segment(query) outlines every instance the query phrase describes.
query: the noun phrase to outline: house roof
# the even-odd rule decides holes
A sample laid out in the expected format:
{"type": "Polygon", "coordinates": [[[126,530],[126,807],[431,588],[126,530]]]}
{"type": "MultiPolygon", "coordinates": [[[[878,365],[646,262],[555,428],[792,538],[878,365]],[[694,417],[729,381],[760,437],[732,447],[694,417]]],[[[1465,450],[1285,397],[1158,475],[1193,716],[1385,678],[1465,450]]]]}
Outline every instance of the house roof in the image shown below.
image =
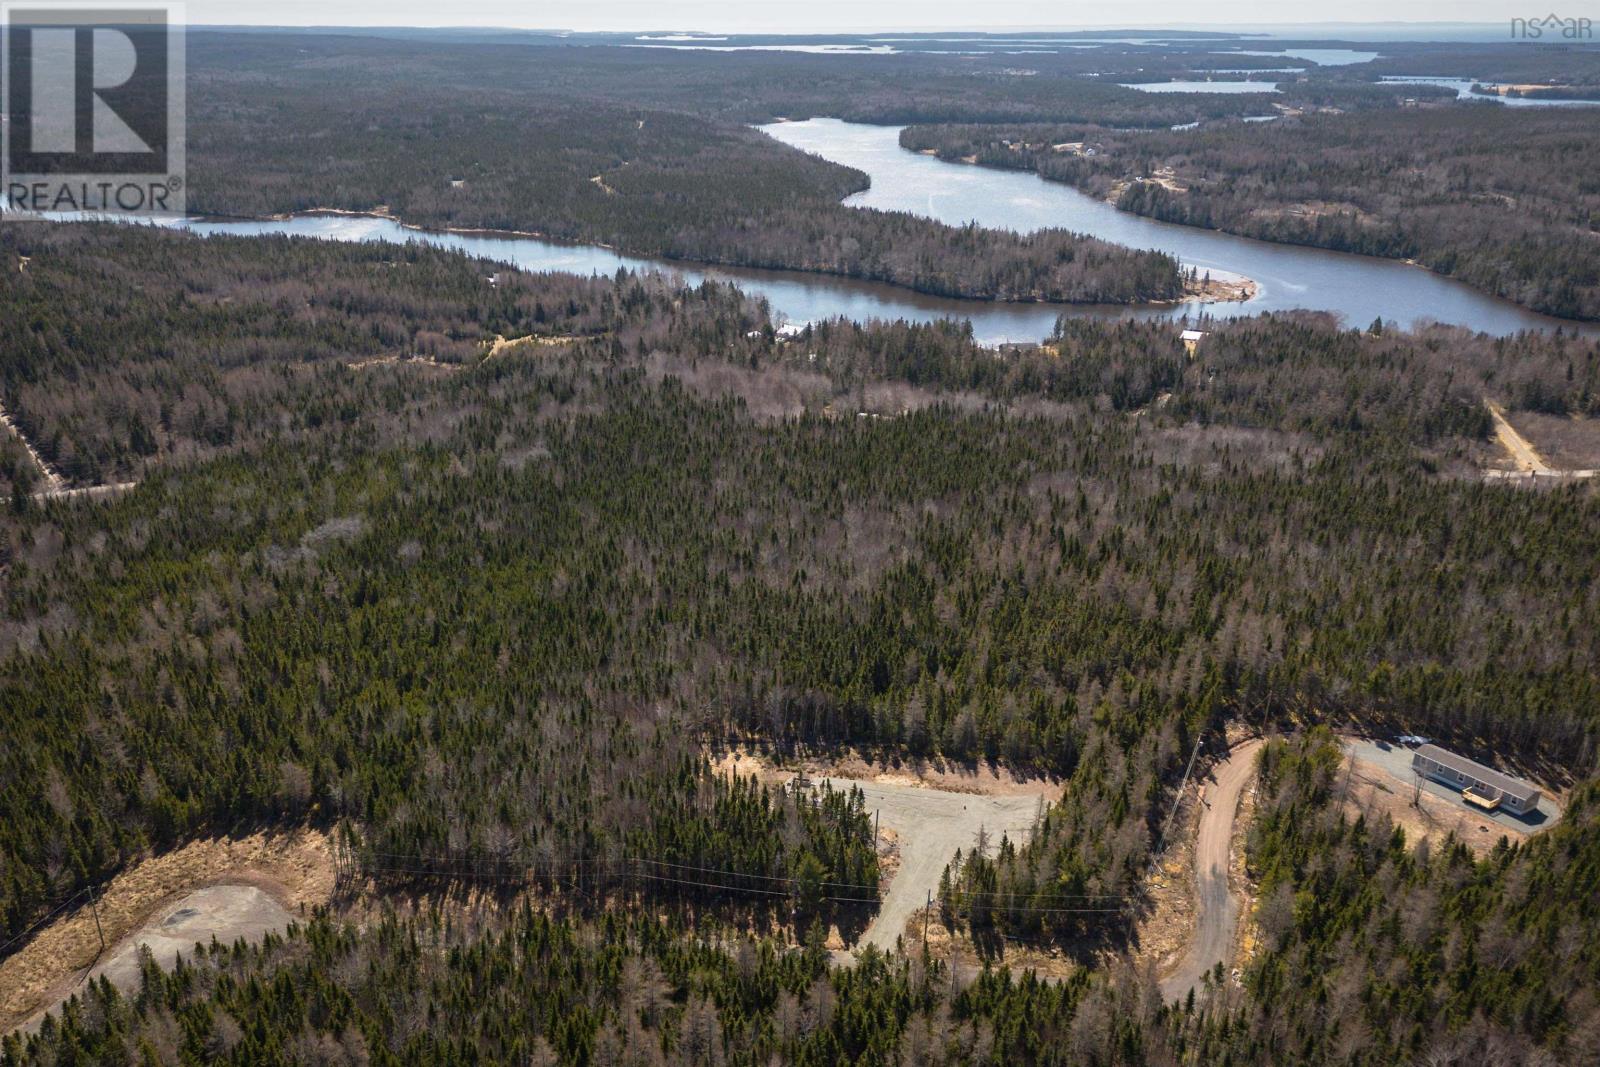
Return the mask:
{"type": "Polygon", "coordinates": [[[1416,751],[1416,755],[1425,757],[1440,765],[1467,775],[1506,794],[1524,799],[1530,799],[1538,795],[1539,789],[1530,783],[1502,773],[1470,759],[1432,744],[1420,746],[1416,751]]]}
{"type": "Polygon", "coordinates": [[[1181,339],[1185,341],[1197,341],[1207,336],[1204,332],[1190,329],[1182,331],[1181,335],[1181,339]]]}

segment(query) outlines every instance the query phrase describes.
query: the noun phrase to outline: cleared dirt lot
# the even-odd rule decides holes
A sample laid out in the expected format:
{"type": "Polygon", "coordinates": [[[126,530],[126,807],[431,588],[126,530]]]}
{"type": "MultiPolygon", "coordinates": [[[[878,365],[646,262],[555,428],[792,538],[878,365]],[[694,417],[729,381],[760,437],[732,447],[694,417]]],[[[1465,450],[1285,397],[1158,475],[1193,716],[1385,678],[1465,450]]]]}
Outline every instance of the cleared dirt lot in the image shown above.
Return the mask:
{"type": "Polygon", "coordinates": [[[879,813],[883,826],[897,831],[901,866],[890,882],[878,912],[856,947],[872,944],[892,950],[913,915],[927,904],[929,894],[937,894],[940,876],[958,849],[971,853],[983,832],[993,847],[1004,833],[1014,841],[1027,841],[1040,803],[1033,796],[989,796],[948,792],[926,786],[827,778],[834,788],[859,787],[865,795],[868,809],[879,813]]]}
{"type": "MultiPolygon", "coordinates": [[[[1059,798],[1061,785],[1041,779],[1020,779],[1002,769],[936,764],[886,766],[850,756],[827,761],[808,761],[803,765],[806,775],[818,784],[826,779],[836,790],[856,786],[865,793],[867,811],[877,813],[884,831],[893,830],[898,847],[898,868],[891,876],[878,913],[855,947],[871,944],[891,950],[913,916],[926,906],[929,893],[937,893],[940,876],[958,849],[971,853],[983,832],[993,848],[1004,834],[1016,842],[1026,841],[1041,804],[1059,798]]],[[[769,783],[789,782],[798,770],[776,768],[762,758],[739,752],[717,761],[724,771],[752,774],[769,783]]]]}
{"type": "Polygon", "coordinates": [[[174,907],[159,909],[151,921],[128,936],[67,990],[62,997],[40,1007],[22,1026],[23,1031],[35,1029],[47,1013],[90,981],[103,976],[124,993],[139,988],[141,949],[148,949],[159,966],[170,969],[180,954],[192,957],[196,944],[207,944],[213,940],[228,944],[240,938],[255,941],[270,932],[282,932],[294,918],[286,908],[261,887],[247,884],[222,884],[199,889],[183,897],[174,907]]]}
{"type": "Polygon", "coordinates": [[[196,841],[176,851],[142,861],[116,877],[104,890],[97,907],[108,951],[102,954],[92,909],[85,905],[39,932],[29,944],[0,963],[0,1033],[8,1032],[68,997],[87,978],[143,936],[164,934],[182,938],[184,951],[215,936],[228,943],[240,936],[256,936],[281,918],[329,901],[335,884],[331,845],[325,834],[304,830],[294,833],[196,841]],[[188,902],[189,896],[214,887],[225,891],[199,897],[197,903],[188,902]],[[161,925],[178,912],[194,909],[167,928],[161,925]]]}
{"type": "Polygon", "coordinates": [[[1536,817],[1527,819],[1501,812],[1485,813],[1464,804],[1459,793],[1433,781],[1426,781],[1418,795],[1410,768],[1411,750],[1376,739],[1354,738],[1344,741],[1347,757],[1346,806],[1371,818],[1382,813],[1404,829],[1410,841],[1440,841],[1451,833],[1479,853],[1488,852],[1502,835],[1517,840],[1556,824],[1563,809],[1560,795],[1545,789],[1536,817]]]}

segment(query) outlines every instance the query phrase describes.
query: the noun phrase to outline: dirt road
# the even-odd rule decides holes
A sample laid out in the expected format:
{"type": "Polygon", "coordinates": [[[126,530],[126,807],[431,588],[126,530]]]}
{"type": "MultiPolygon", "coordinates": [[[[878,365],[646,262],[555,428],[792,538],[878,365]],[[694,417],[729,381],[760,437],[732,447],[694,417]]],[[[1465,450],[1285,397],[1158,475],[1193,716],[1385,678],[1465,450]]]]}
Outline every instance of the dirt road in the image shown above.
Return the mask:
{"type": "Polygon", "coordinates": [[[42,488],[36,492],[36,496],[45,497],[58,495],[67,490],[65,479],[41,456],[4,409],[0,407],[0,422],[21,444],[41,474],[43,482],[42,488]]]}
{"type": "MultiPolygon", "coordinates": [[[[41,456],[4,409],[0,406],[0,424],[20,442],[40,473],[43,485],[32,494],[33,498],[41,501],[53,499],[97,499],[135,488],[136,482],[112,483],[85,487],[69,488],[64,477],[41,456]]],[[[0,498],[0,503],[9,503],[9,498],[0,498]]]]}
{"type": "Polygon", "coordinates": [[[1199,908],[1197,925],[1192,942],[1177,970],[1161,983],[1163,995],[1170,1000],[1180,1000],[1200,984],[1203,975],[1220,962],[1226,965],[1232,956],[1239,915],[1239,902],[1230,891],[1228,876],[1235,817],[1243,791],[1255,777],[1255,758],[1261,742],[1252,740],[1235,748],[1226,761],[1216,768],[1203,793],[1206,806],[1201,815],[1195,851],[1196,892],[1199,908]]]}
{"type": "Polygon", "coordinates": [[[1600,469],[1557,469],[1550,467],[1543,457],[1535,448],[1507,419],[1501,406],[1487,399],[1485,403],[1493,420],[1496,438],[1514,462],[1515,470],[1490,469],[1483,472],[1489,479],[1534,479],[1545,478],[1568,479],[1587,479],[1600,476],[1600,469]]]}
{"type": "Polygon", "coordinates": [[[1538,474],[1549,474],[1553,472],[1533,446],[1508,421],[1501,406],[1492,401],[1485,401],[1492,418],[1497,439],[1510,455],[1518,470],[1538,474]]]}
{"type": "Polygon", "coordinates": [[[929,893],[937,894],[940,876],[958,848],[969,853],[975,847],[980,830],[986,831],[992,846],[1006,833],[1015,842],[1027,841],[1040,802],[1038,797],[1026,795],[997,796],[949,792],[917,785],[859,781],[842,778],[829,778],[834,789],[860,788],[865,795],[867,812],[879,812],[882,825],[899,834],[900,866],[890,883],[879,910],[857,947],[870,943],[891,950],[914,913],[926,905],[929,893]]]}

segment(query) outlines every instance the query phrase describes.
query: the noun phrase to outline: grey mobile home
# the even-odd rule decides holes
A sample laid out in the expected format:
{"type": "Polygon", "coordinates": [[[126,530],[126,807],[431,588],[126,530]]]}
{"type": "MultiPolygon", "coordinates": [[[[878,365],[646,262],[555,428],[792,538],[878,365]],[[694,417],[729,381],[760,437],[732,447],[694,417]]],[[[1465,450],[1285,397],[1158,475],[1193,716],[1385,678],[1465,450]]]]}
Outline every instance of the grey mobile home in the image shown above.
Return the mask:
{"type": "Polygon", "coordinates": [[[1414,752],[1412,765],[1415,772],[1462,792],[1467,802],[1485,810],[1503,809],[1514,814],[1525,814],[1536,810],[1541,794],[1537,787],[1434,745],[1426,743],[1414,752]]]}

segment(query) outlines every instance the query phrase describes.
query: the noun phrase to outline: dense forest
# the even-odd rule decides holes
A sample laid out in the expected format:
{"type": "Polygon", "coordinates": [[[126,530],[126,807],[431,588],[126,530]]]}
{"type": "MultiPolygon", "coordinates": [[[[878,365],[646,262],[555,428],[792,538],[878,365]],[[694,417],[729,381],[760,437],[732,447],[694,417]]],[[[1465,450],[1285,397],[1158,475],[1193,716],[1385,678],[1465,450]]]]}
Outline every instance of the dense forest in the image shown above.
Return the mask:
{"type": "MultiPolygon", "coordinates": [[[[1407,725],[1463,740],[1492,733],[1505,750],[1578,773],[1594,761],[1596,498],[1588,487],[1525,494],[1462,477],[1486,432],[1477,392],[1592,411],[1597,359],[1592,341],[1343,331],[1311,317],[1219,325],[1189,367],[1162,325],[1066,322],[1047,349],[980,350],[959,327],[836,324],[783,340],[738,293],[715,285],[677,292],[654,280],[521,275],[434,250],[62,226],[31,230],[42,278],[117,278],[117,264],[208,263],[266,293],[304,277],[359,312],[366,278],[415,270],[434,303],[361,354],[406,356],[428,329],[469,345],[491,329],[575,329],[582,337],[451,365],[404,358],[355,368],[318,354],[328,342],[301,294],[275,310],[244,299],[203,301],[215,344],[175,345],[186,310],[164,289],[103,301],[96,332],[124,338],[114,378],[48,343],[21,346],[49,404],[17,415],[46,441],[99,441],[109,455],[137,455],[132,421],[80,417],[82,391],[213,410],[238,389],[236,432],[200,448],[155,418],[138,489],[92,508],[16,498],[6,524],[1,693],[13,741],[0,756],[0,890],[6,931],[137,853],[206,830],[316,818],[347,818],[372,848],[444,863],[654,855],[734,859],[758,871],[790,871],[808,855],[841,882],[872,881],[855,808],[840,800],[819,823],[707,775],[695,738],[743,735],[780,745],[856,744],[893,753],[1000,760],[1067,776],[1067,797],[1003,873],[1038,892],[1128,892],[1146,859],[1158,813],[1191,738],[1231,716],[1266,722],[1328,717],[1407,725]],[[258,389],[229,371],[276,315],[290,340],[258,389]]],[[[45,340],[60,323],[37,312],[23,326],[45,340]]]]}
{"type": "Polygon", "coordinates": [[[950,226],[912,215],[847,208],[838,201],[866,185],[865,175],[789,148],[746,127],[662,109],[664,102],[641,90],[623,103],[563,92],[559,63],[519,50],[510,58],[492,49],[428,77],[426,66],[386,54],[366,55],[359,41],[316,56],[257,50],[255,61],[233,66],[228,49],[199,47],[190,79],[188,209],[197,213],[253,216],[318,208],[385,212],[421,226],[528,231],[674,259],[832,273],[898,284],[936,295],[1034,301],[1137,303],[1177,298],[1184,288],[1174,259],[1057,230],[1029,234],[950,226]]]}
{"type": "Polygon", "coordinates": [[[1089,126],[947,126],[907,129],[901,144],[950,158],[974,156],[983,164],[1035,170],[1044,177],[1073,184],[1137,214],[1261,238],[1416,261],[1448,276],[1546,313],[1573,318],[1600,319],[1600,190],[1591,178],[1600,168],[1600,142],[1593,136],[1595,116],[1584,109],[1512,109],[1491,104],[1305,115],[1267,123],[1218,123],[1181,131],[1129,133],[1089,126]]]}
{"type": "MultiPolygon", "coordinates": [[[[779,332],[766,306],[727,285],[531,273],[429,246],[219,237],[135,226],[33,224],[0,229],[0,455],[0,953],[15,951],[40,917],[139,860],[212,834],[323,826],[362,876],[363,910],[321,909],[255,944],[206,944],[122,994],[100,980],[34,1034],[0,1038],[0,1064],[1042,1064],[1143,1067],[1496,1063],[1588,1067],[1600,1057],[1600,483],[1507,486],[1480,475],[1493,446],[1486,402],[1553,421],[1600,418],[1600,340],[1352,324],[1306,313],[1211,322],[1191,352],[1172,323],[1063,318],[1043,345],[980,347],[963,324],[831,321],[779,332]],[[946,871],[939,917],[982,952],[1003,939],[1050,947],[1081,966],[1064,978],[952,966],[912,940],[841,966],[827,949],[831,924],[848,940],[878,896],[881,842],[860,790],[775,789],[715,769],[732,743],[784,758],[851,751],[902,767],[929,760],[1055,776],[1063,789],[1022,840],[998,832],[946,871]],[[1253,890],[1237,976],[1220,967],[1186,1002],[1164,1004],[1151,969],[1130,964],[1188,754],[1245,731],[1265,737],[1242,859],[1253,890]],[[1419,732],[1571,790],[1548,832],[1476,854],[1453,837],[1417,844],[1390,822],[1352,814],[1335,729],[1419,732]],[[132,483],[92,502],[44,493],[24,437],[70,487],[132,483]]],[[[1371,84],[1377,66],[1314,71],[1277,94],[1162,96],[1111,84],[1278,63],[1204,42],[1047,54],[713,55],[602,46],[196,32],[191,69],[191,207],[247,215],[331,205],[441,226],[529,229],[666,256],[854,274],[947,294],[1130,302],[1174,294],[1176,263],[1054,231],[1027,237],[842,207],[864,176],[778,145],[741,124],[786,115],[916,123],[905,143],[1070,181],[1144,214],[1401,257],[1561,314],[1600,317],[1594,141],[1583,114],[1396,105],[1449,93],[1371,84]],[[1275,102],[1286,118],[1243,125],[1275,102]]],[[[1474,77],[1512,77],[1526,51],[1396,45],[1386,63],[1471,55],[1474,77]]],[[[1584,85],[1589,53],[1559,51],[1553,71],[1584,85]]]]}
{"type": "Polygon", "coordinates": [[[832,968],[815,935],[801,948],[765,941],[724,947],[671,920],[610,915],[586,922],[525,910],[505,918],[385,918],[361,930],[321,915],[257,946],[212,944],[168,974],[146,962],[140,987],[125,997],[102,982],[31,1038],[7,1037],[0,1060],[11,1065],[144,1063],[513,1064],[1042,1064],[1143,1067],[1497,1062],[1579,1067],[1600,1057],[1600,938],[1591,891],[1600,861],[1592,786],[1552,834],[1476,861],[1463,845],[1409,848],[1400,830],[1336,814],[1338,750],[1324,731],[1268,745],[1261,759],[1263,806],[1246,848],[1262,890],[1259,919],[1263,942],[1238,986],[1220,984],[1205,1003],[1162,1006],[1148,977],[1121,966],[1053,983],[996,970],[960,980],[916,951],[892,958],[869,951],[853,968],[832,968]]]}
{"type": "Polygon", "coordinates": [[[806,368],[826,373],[838,388],[856,390],[881,377],[1000,399],[1038,398],[1088,403],[1101,410],[1131,412],[1172,422],[1225,425],[1326,435],[1342,431],[1376,431],[1413,444],[1486,437],[1489,429],[1481,400],[1487,395],[1515,410],[1579,417],[1600,415],[1600,344],[1575,336],[1522,335],[1495,339],[1450,326],[1398,332],[1376,324],[1363,331],[1339,329],[1326,315],[1299,313],[1206,322],[1203,359],[1190,359],[1170,323],[1112,322],[1063,316],[1044,345],[1006,348],[1003,359],[973,346],[963,330],[949,325],[881,325],[868,332],[849,322],[821,322],[807,332],[806,368]]]}
{"type": "MultiPolygon", "coordinates": [[[[1405,97],[1453,95],[1448,90],[1371,84],[1369,77],[1336,77],[1319,71],[1314,84],[1289,80],[1278,94],[1153,94],[1118,83],[1191,77],[1204,69],[1283,66],[1302,62],[1249,56],[1202,46],[1180,52],[1158,45],[978,55],[914,54],[863,57],[792,52],[706,52],[575,44],[569,41],[520,44],[469,44],[346,35],[200,32],[191,33],[191,104],[210,111],[209,99],[237,101],[222,118],[262,128],[269,109],[248,106],[243,97],[256,84],[359,90],[363,87],[436,88],[455,93],[533,93],[688,113],[726,124],[742,125],[823,116],[880,124],[951,122],[1090,122],[1113,126],[1160,128],[1205,118],[1257,114],[1273,99],[1297,105],[1307,92],[1349,108],[1398,106],[1405,97]]],[[[285,118],[300,120],[301,108],[292,102],[281,111],[285,118]]]]}

